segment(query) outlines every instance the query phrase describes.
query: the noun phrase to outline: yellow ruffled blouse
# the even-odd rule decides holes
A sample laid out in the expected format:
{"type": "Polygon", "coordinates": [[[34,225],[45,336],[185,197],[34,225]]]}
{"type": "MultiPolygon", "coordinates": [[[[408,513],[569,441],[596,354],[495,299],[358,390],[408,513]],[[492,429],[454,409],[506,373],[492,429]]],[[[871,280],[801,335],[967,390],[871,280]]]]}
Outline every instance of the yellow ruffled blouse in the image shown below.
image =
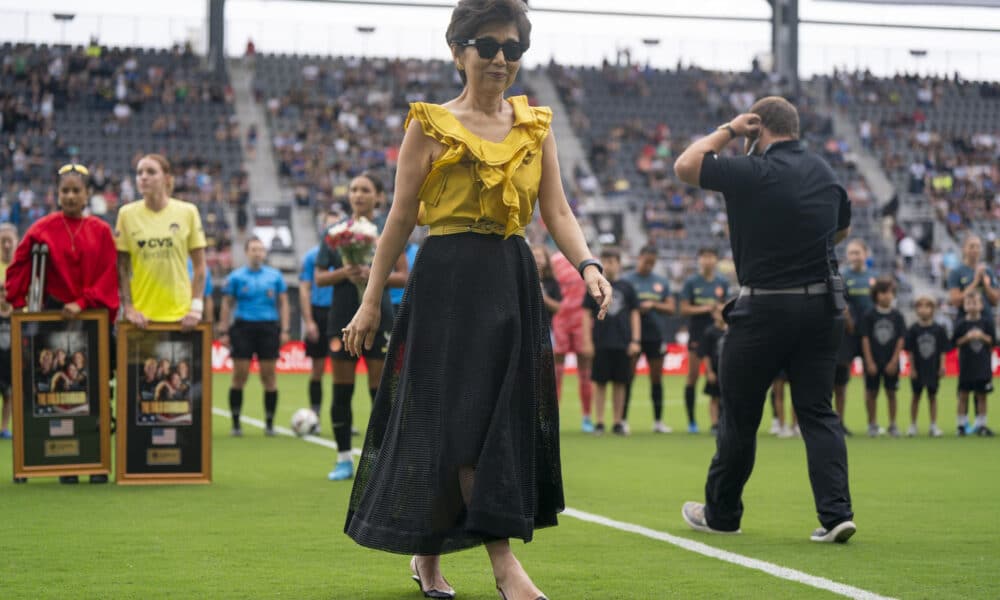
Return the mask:
{"type": "Polygon", "coordinates": [[[514,127],[501,143],[485,140],[468,131],[449,110],[439,105],[418,102],[412,103],[405,126],[415,119],[420,123],[424,134],[445,145],[445,151],[433,164],[419,192],[420,208],[419,224],[430,226],[430,235],[444,235],[469,231],[503,236],[524,235],[526,225],[531,221],[539,189],[542,170],[542,144],[549,131],[552,118],[550,107],[530,107],[524,95],[507,99],[514,111],[514,127]]]}

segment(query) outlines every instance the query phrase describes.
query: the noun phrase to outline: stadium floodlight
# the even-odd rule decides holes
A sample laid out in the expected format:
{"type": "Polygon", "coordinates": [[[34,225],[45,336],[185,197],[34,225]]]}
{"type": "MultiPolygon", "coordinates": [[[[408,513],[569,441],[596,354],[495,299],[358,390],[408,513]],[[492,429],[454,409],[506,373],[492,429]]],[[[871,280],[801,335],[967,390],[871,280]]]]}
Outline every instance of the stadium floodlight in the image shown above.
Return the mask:
{"type": "Polygon", "coordinates": [[[60,23],[61,29],[61,44],[66,44],[66,25],[77,16],[73,13],[53,13],[53,18],[60,23]]]}

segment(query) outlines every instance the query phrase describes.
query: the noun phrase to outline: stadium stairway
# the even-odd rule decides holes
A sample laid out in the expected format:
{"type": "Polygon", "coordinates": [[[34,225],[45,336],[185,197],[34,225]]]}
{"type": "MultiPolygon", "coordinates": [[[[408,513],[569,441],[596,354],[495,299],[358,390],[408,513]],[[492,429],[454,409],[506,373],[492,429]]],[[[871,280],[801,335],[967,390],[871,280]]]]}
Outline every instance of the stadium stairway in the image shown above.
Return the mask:
{"type": "MultiPolygon", "coordinates": [[[[250,125],[257,125],[258,139],[255,156],[246,158],[246,168],[248,172],[251,192],[251,228],[253,216],[253,206],[288,206],[292,204],[291,191],[282,189],[279,184],[279,177],[270,142],[271,136],[263,107],[254,100],[252,85],[254,72],[243,60],[230,60],[229,65],[230,78],[235,97],[235,107],[241,131],[241,139],[246,140],[246,132],[250,125]]],[[[272,253],[269,257],[269,264],[285,272],[287,282],[295,281],[295,277],[287,274],[296,270],[299,258],[315,243],[316,237],[309,224],[309,220],[292,210],[292,236],[295,249],[293,254],[272,253]]],[[[244,264],[243,247],[245,239],[234,241],[233,250],[234,265],[244,264]]]]}
{"type": "MultiPolygon", "coordinates": [[[[545,68],[541,67],[521,72],[527,87],[532,88],[539,105],[552,107],[553,113],[552,129],[558,142],[560,169],[564,179],[573,177],[574,165],[581,165],[585,173],[589,175],[593,173],[583,145],[570,123],[569,114],[545,68]]],[[[638,213],[628,210],[621,204],[608,201],[599,188],[581,207],[581,212],[617,212],[623,214],[623,236],[633,250],[637,250],[645,242],[646,236],[638,213]]]]}

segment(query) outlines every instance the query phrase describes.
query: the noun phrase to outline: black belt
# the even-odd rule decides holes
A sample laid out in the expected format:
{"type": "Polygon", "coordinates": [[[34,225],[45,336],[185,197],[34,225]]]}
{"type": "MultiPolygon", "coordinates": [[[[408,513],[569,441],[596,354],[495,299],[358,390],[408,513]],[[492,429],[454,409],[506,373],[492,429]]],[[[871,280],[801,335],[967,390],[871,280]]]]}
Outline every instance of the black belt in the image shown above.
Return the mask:
{"type": "Polygon", "coordinates": [[[825,294],[829,292],[829,288],[826,282],[819,282],[811,284],[787,288],[777,289],[759,288],[746,286],[742,286],[739,293],[740,297],[744,296],[765,295],[814,295],[825,294]]]}

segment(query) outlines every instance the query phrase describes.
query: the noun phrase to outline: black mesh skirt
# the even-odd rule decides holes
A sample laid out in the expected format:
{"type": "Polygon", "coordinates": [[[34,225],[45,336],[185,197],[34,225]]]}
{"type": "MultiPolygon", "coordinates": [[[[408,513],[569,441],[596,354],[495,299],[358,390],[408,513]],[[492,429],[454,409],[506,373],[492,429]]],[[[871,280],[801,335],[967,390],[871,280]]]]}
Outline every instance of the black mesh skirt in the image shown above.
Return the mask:
{"type": "Polygon", "coordinates": [[[359,544],[380,550],[410,554],[440,554],[464,549],[497,539],[514,538],[530,541],[536,528],[555,525],[564,506],[559,451],[559,428],[551,342],[544,322],[541,289],[533,257],[523,238],[469,233],[428,237],[416,259],[392,332],[384,370],[354,484],[344,531],[359,544]],[[464,501],[463,483],[470,500],[464,501]]]}

